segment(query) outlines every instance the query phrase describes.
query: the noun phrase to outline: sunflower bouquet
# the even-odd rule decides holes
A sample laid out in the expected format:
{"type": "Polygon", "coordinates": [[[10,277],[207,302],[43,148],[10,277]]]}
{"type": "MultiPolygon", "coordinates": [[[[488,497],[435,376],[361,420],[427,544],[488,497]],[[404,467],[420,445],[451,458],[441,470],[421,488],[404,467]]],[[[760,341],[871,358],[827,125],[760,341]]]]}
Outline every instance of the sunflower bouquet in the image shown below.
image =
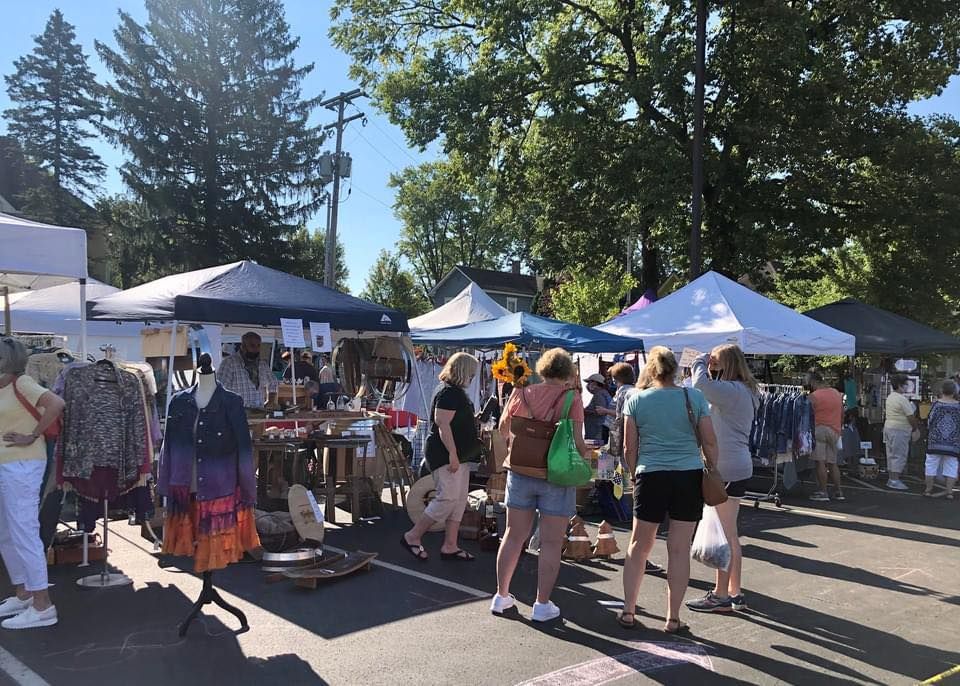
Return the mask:
{"type": "Polygon", "coordinates": [[[518,349],[513,343],[506,343],[502,355],[492,366],[493,376],[500,382],[513,384],[515,386],[525,386],[532,375],[532,370],[524,359],[518,355],[518,349]]]}

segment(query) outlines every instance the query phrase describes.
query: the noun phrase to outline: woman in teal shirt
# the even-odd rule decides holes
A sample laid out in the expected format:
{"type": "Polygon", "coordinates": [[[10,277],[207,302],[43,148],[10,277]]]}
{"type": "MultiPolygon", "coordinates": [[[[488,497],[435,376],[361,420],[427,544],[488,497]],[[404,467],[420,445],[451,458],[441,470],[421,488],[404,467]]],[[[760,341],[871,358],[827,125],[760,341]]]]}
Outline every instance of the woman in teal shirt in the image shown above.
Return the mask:
{"type": "Polygon", "coordinates": [[[652,385],[628,399],[624,408],[625,422],[624,459],[631,471],[635,473],[633,530],[624,565],[624,606],[618,621],[626,628],[640,626],[634,615],[647,558],[653,547],[659,526],[669,514],[668,553],[668,611],[664,632],[678,633],[687,629],[678,617],[690,577],[690,548],[694,532],[703,510],[702,485],[704,458],[710,469],[716,469],[718,449],[707,400],[699,390],[679,387],[674,383],[678,365],[673,353],[665,347],[657,346],[650,351],[644,373],[652,385]],[[687,408],[688,401],[701,435],[703,458],[687,408]]]}

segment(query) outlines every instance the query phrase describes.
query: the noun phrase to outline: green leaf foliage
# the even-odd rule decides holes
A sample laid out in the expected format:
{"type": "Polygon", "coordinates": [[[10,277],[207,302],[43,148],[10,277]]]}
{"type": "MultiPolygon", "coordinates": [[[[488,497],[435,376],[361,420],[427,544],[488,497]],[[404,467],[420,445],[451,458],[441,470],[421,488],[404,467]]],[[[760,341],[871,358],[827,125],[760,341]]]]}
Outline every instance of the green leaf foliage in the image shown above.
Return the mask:
{"type": "MultiPolygon", "coordinates": [[[[352,73],[415,146],[439,145],[475,179],[490,179],[495,203],[491,211],[520,243],[527,263],[554,275],[578,265],[603,266],[609,258],[622,259],[634,240],[657,249],[662,267],[648,273],[679,272],[687,268],[692,128],[695,2],[672,0],[624,2],[605,0],[425,0],[411,3],[388,0],[336,0],[332,38],[352,59],[352,73]]],[[[771,258],[788,266],[855,240],[875,257],[898,231],[904,244],[927,229],[929,216],[946,214],[957,196],[957,187],[928,195],[934,206],[896,206],[901,196],[919,200],[921,180],[911,159],[935,157],[955,169],[957,160],[940,152],[951,145],[942,125],[909,116],[908,102],[940,92],[960,67],[960,5],[953,2],[887,2],[879,0],[841,0],[834,2],[747,0],[709,5],[705,124],[704,253],[707,267],[736,276],[758,273],[771,258]],[[883,228],[876,221],[882,210],[895,210],[883,228]]],[[[940,221],[936,235],[959,230],[940,221]]]]}
{"type": "Polygon", "coordinates": [[[424,313],[430,309],[430,304],[424,296],[422,289],[418,287],[412,274],[402,268],[399,256],[382,249],[371,269],[360,297],[375,303],[403,312],[409,319],[424,313]]]}
{"type": "Polygon", "coordinates": [[[106,90],[110,100],[108,136],[129,154],[120,174],[131,190],[159,219],[164,240],[170,247],[169,270],[191,268],[248,258],[276,268],[289,269],[296,263],[290,245],[295,230],[315,212],[322,201],[316,170],[323,134],[307,120],[318,101],[302,98],[300,85],[314,65],[297,66],[292,59],[300,40],[291,37],[280,0],[146,0],[148,20],[143,26],[123,11],[114,34],[116,49],[98,41],[97,51],[114,78],[106,90]]]}
{"type": "Polygon", "coordinates": [[[77,198],[71,193],[83,195],[93,193],[106,170],[100,158],[86,142],[96,137],[91,125],[101,116],[100,88],[87,64],[87,59],[76,39],[74,28],[58,9],[49,18],[42,34],[35,37],[36,46],[32,52],[14,61],[14,73],[5,77],[8,95],[14,106],[4,111],[10,135],[18,141],[27,159],[49,175],[25,190],[21,202],[27,212],[58,224],[68,224],[76,215],[77,198]]]}
{"type": "MultiPolygon", "coordinates": [[[[326,248],[326,232],[322,230],[312,232],[305,227],[301,227],[292,235],[291,246],[294,261],[289,273],[324,284],[324,276],[326,248]]],[[[349,293],[349,270],[346,263],[345,248],[338,234],[336,242],[335,289],[344,293],[349,293]]]]}
{"type": "Polygon", "coordinates": [[[634,277],[624,274],[622,266],[611,260],[600,269],[584,269],[573,274],[552,288],[549,295],[551,316],[560,320],[592,327],[610,319],[620,312],[624,299],[637,282],[634,277]]]}

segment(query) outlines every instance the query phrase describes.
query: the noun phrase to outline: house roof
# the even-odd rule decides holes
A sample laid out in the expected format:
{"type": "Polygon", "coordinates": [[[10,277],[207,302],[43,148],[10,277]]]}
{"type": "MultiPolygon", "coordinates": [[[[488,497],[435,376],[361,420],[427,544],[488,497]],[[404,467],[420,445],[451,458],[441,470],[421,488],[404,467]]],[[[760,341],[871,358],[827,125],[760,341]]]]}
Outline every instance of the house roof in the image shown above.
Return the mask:
{"type": "Polygon", "coordinates": [[[488,292],[534,297],[538,294],[537,280],[535,276],[468,267],[460,264],[449,271],[430,293],[435,293],[454,273],[459,272],[469,280],[476,284],[484,291],[488,292]]]}

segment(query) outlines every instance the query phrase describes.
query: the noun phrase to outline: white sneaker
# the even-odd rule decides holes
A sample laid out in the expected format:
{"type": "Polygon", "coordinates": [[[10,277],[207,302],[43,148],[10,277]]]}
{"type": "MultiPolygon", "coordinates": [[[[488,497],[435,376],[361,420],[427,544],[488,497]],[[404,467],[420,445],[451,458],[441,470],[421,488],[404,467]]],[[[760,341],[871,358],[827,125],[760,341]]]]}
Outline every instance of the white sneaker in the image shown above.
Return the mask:
{"type": "Polygon", "coordinates": [[[904,491],[909,490],[909,487],[900,480],[889,480],[887,483],[887,487],[891,489],[896,490],[904,491]]]}
{"type": "Polygon", "coordinates": [[[551,600],[546,603],[535,603],[533,609],[532,620],[538,622],[547,622],[555,619],[560,616],[560,609],[551,600]]]}
{"type": "Polygon", "coordinates": [[[16,615],[33,605],[33,600],[32,596],[25,600],[21,600],[15,595],[4,600],[0,605],[0,617],[8,617],[16,615]]]}
{"type": "Polygon", "coordinates": [[[26,629],[52,626],[58,623],[58,617],[56,607],[53,605],[44,610],[40,611],[31,606],[20,613],[3,621],[0,625],[6,629],[26,629]]]}
{"type": "Polygon", "coordinates": [[[511,594],[505,597],[498,594],[495,594],[491,602],[490,611],[494,614],[500,615],[505,611],[515,606],[516,602],[515,597],[511,594]]]}

